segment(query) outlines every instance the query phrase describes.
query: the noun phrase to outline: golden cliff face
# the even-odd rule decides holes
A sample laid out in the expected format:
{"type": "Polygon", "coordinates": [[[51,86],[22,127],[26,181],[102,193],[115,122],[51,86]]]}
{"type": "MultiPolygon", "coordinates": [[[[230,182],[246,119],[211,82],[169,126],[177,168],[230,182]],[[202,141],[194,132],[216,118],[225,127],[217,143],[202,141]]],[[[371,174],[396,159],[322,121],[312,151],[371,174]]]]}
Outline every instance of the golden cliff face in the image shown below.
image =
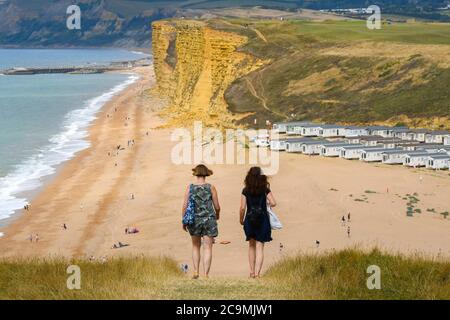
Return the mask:
{"type": "Polygon", "coordinates": [[[157,82],[157,88],[160,94],[168,98],[169,106],[163,111],[163,115],[168,119],[170,126],[189,126],[194,121],[203,121],[204,125],[224,128],[234,126],[233,121],[239,118],[229,112],[224,97],[225,91],[233,81],[261,67],[265,63],[248,54],[236,50],[247,42],[247,38],[236,34],[211,29],[204,22],[182,20],[180,21],[161,21],[153,23],[153,45],[154,65],[157,82]]]}

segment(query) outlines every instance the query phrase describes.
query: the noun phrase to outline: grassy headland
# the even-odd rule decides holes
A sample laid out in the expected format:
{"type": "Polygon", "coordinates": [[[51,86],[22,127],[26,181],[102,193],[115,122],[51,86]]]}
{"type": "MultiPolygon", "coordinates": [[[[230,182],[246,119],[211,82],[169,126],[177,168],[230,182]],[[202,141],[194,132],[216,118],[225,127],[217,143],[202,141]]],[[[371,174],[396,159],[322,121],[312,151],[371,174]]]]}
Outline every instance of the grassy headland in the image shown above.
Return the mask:
{"type": "Polygon", "coordinates": [[[450,263],[418,257],[409,257],[386,254],[376,250],[367,253],[354,249],[321,255],[299,255],[295,257],[287,258],[271,267],[262,279],[254,280],[226,278],[193,281],[181,274],[176,263],[166,258],[119,258],[104,263],[83,261],[48,260],[0,261],[0,299],[450,299],[450,263]],[[78,265],[81,270],[81,290],[68,290],[66,286],[67,276],[66,270],[69,265],[78,265]],[[367,290],[366,281],[369,276],[366,272],[369,265],[378,265],[381,270],[381,290],[367,290]]]}
{"type": "Polygon", "coordinates": [[[245,35],[250,40],[241,50],[264,60],[270,59],[271,63],[234,82],[224,94],[232,112],[241,113],[254,113],[245,119],[250,122],[255,118],[281,120],[290,118],[301,119],[315,119],[329,122],[406,124],[417,127],[449,128],[450,101],[448,87],[450,83],[450,24],[410,23],[384,24],[381,30],[368,30],[364,21],[296,21],[216,20],[209,23],[216,28],[245,35]]]}

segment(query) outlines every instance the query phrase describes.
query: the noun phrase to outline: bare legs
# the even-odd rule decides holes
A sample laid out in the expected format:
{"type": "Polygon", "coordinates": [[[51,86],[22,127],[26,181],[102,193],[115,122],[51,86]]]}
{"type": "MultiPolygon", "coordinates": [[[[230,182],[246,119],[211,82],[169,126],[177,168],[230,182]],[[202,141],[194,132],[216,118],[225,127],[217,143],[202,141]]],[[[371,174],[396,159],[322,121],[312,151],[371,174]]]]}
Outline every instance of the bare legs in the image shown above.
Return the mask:
{"type": "Polygon", "coordinates": [[[210,269],[212,261],[212,254],[213,238],[209,237],[204,237],[203,250],[203,264],[205,275],[207,278],[209,275],[210,269]]]}
{"type": "Polygon", "coordinates": [[[249,240],[249,254],[248,252],[250,271],[250,277],[259,277],[261,272],[264,260],[264,243],[263,243],[253,239],[249,240]]]}
{"type": "MultiPolygon", "coordinates": [[[[203,241],[203,266],[206,278],[207,276],[208,278],[210,270],[212,261],[212,254],[213,238],[204,236],[203,241]]],[[[201,256],[200,252],[201,246],[201,238],[199,237],[192,236],[192,255],[194,271],[194,278],[198,278],[200,261],[201,256]]]]}
{"type": "Polygon", "coordinates": [[[256,256],[255,275],[257,277],[259,277],[261,272],[264,260],[264,243],[262,242],[258,242],[257,240],[256,245],[256,256]]]}
{"type": "Polygon", "coordinates": [[[256,241],[252,239],[250,239],[249,242],[249,250],[248,254],[250,270],[250,277],[253,278],[255,277],[255,273],[256,255],[256,241]]]}
{"type": "Polygon", "coordinates": [[[192,236],[192,254],[194,273],[194,278],[198,278],[199,272],[200,256],[201,238],[199,237],[192,236]]]}

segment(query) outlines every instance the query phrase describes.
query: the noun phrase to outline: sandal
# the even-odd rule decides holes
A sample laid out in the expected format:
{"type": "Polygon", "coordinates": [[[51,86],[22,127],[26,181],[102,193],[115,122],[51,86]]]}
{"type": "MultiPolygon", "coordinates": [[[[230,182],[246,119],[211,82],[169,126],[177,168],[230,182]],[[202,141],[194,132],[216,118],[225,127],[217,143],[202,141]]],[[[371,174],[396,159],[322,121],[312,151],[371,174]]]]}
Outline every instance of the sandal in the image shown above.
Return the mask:
{"type": "Polygon", "coordinates": [[[193,275],[192,279],[195,280],[199,278],[199,274],[197,273],[193,275]]]}

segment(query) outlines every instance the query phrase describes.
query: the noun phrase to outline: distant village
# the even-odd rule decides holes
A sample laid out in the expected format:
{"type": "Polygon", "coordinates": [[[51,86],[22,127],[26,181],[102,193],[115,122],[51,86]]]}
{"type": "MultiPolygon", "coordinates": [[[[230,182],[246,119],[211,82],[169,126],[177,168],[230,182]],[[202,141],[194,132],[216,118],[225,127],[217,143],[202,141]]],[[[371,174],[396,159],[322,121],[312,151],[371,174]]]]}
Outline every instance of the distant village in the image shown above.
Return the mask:
{"type": "Polygon", "coordinates": [[[448,170],[450,166],[450,132],[444,130],[436,131],[425,129],[412,129],[405,127],[373,126],[346,126],[305,122],[287,122],[283,123],[275,123],[272,130],[280,135],[278,139],[273,139],[268,135],[258,135],[254,141],[257,147],[267,147],[274,151],[284,151],[290,153],[301,153],[307,155],[318,155],[326,157],[338,157],[350,160],[358,160],[368,162],[380,162],[393,165],[397,164],[415,168],[422,167],[438,170],[448,170]]]}

